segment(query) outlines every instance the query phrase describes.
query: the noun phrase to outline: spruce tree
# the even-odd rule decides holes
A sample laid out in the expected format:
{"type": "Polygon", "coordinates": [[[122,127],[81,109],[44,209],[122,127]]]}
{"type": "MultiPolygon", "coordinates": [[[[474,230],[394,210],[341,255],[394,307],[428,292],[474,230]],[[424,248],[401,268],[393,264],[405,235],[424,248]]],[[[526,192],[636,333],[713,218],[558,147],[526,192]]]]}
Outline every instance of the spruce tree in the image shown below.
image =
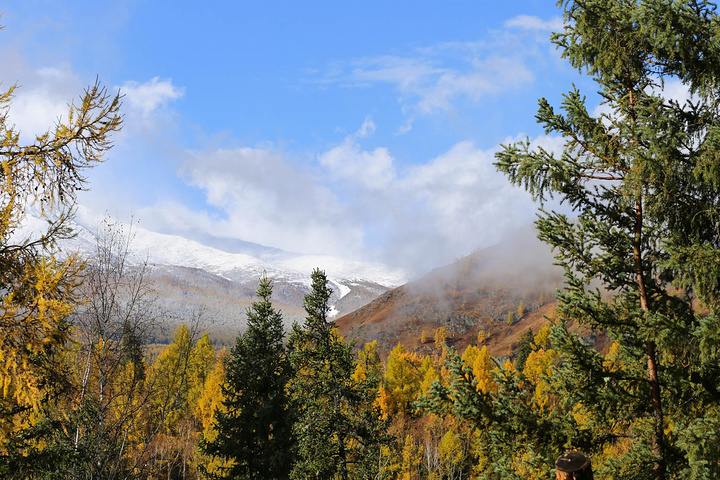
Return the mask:
{"type": "Polygon", "coordinates": [[[548,134],[560,134],[566,141],[561,155],[531,145],[529,141],[506,146],[497,155],[497,166],[514,184],[524,186],[540,203],[555,197],[572,209],[572,215],[541,209],[537,223],[539,238],[553,246],[558,263],[565,269],[566,287],[558,295],[560,319],[551,336],[563,359],[557,369],[557,395],[567,412],[579,407],[587,417],[583,429],[568,429],[567,445],[599,453],[619,440],[626,446],[597,470],[614,478],[720,478],[720,392],[718,299],[720,291],[720,95],[720,25],[715,5],[705,1],[631,0],[559,1],[564,8],[565,29],[551,38],[571,65],[592,76],[597,85],[603,112],[593,116],[583,95],[575,87],[563,97],[561,112],[541,98],[537,118],[548,134]],[[621,347],[611,368],[601,355],[566,329],[571,320],[606,334],[621,347]],[[681,84],[691,93],[688,100],[677,101],[663,92],[669,81],[681,84]]]}
{"type": "Polygon", "coordinates": [[[328,317],[331,293],[325,273],[317,269],[312,272],[312,292],[305,296],[304,304],[307,314],[303,328],[295,324],[290,336],[290,358],[295,374],[288,387],[298,415],[293,431],[297,438],[297,459],[290,477],[298,479],[313,478],[319,479],[340,478],[346,480],[350,478],[375,478],[380,445],[384,440],[384,424],[380,421],[378,409],[372,406],[377,390],[379,377],[370,375],[359,383],[353,379],[355,367],[352,345],[344,342],[328,317]]]}
{"type": "Polygon", "coordinates": [[[518,372],[522,372],[525,366],[528,357],[532,351],[532,345],[534,340],[534,336],[532,331],[529,327],[521,336],[517,344],[517,355],[515,361],[515,367],[518,372]]]}
{"type": "Polygon", "coordinates": [[[274,309],[271,303],[272,283],[264,276],[260,281],[257,293],[260,300],[253,303],[247,311],[247,331],[239,336],[226,362],[226,382],[222,389],[224,397],[224,410],[216,411],[215,427],[217,434],[216,440],[200,442],[204,453],[233,461],[222,474],[222,478],[275,479],[287,478],[292,464],[292,450],[293,438],[291,432],[293,417],[289,410],[286,389],[290,370],[283,341],[284,331],[281,313],[274,309]]]}

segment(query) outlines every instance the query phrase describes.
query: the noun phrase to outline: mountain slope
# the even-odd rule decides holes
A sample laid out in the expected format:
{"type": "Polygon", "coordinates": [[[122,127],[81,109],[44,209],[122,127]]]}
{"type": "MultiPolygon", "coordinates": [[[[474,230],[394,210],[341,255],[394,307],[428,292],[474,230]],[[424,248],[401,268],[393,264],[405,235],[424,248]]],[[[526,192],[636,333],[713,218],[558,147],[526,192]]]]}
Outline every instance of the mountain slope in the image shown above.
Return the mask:
{"type": "Polygon", "coordinates": [[[373,340],[378,340],[381,350],[386,353],[400,342],[410,350],[426,352],[434,348],[434,332],[439,326],[447,327],[448,343],[460,349],[476,339],[481,329],[485,335],[485,342],[496,357],[509,356],[520,334],[530,327],[536,332],[545,321],[543,317],[554,311],[554,291],[562,285],[562,274],[553,264],[552,256],[547,248],[534,238],[534,231],[524,231],[517,234],[513,240],[505,244],[478,251],[447,266],[437,269],[420,279],[388,291],[372,302],[358,310],[335,320],[340,331],[348,340],[355,340],[358,346],[373,340]],[[423,330],[427,339],[421,342],[423,330]]]}

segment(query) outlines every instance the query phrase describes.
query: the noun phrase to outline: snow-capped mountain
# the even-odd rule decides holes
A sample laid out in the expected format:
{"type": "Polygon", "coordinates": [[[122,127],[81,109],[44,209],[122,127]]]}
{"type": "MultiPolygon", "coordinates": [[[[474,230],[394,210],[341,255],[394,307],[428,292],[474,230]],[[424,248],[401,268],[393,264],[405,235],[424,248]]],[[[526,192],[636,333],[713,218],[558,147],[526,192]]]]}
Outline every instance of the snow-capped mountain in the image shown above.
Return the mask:
{"type": "MultiPolygon", "coordinates": [[[[264,274],[274,282],[274,300],[285,315],[288,324],[303,317],[302,302],[304,294],[310,291],[310,274],[315,267],[325,271],[333,289],[333,313],[345,314],[369,302],[387,290],[406,283],[407,279],[405,272],[382,265],[324,255],[307,255],[289,252],[238,240],[209,237],[205,239],[211,246],[184,237],[154,232],[137,225],[127,225],[79,206],[73,220],[69,223],[77,235],[73,239],[62,241],[59,246],[62,251],[77,252],[90,259],[96,250],[96,235],[105,219],[131,237],[130,247],[131,257],[138,262],[147,259],[153,267],[153,281],[161,304],[180,320],[194,307],[201,307],[210,317],[207,322],[216,327],[225,327],[229,330],[243,325],[245,309],[252,300],[259,278],[264,274]]],[[[37,236],[46,229],[47,221],[36,213],[28,215],[22,227],[16,234],[19,239],[37,236]]]]}

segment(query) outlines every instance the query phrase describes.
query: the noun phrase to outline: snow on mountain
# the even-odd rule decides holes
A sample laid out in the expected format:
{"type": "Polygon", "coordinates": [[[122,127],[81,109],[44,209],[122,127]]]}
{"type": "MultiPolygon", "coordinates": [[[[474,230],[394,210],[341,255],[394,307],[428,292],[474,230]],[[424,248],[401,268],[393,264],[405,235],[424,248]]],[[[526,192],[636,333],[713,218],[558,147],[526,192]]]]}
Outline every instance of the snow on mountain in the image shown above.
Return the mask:
{"type": "MultiPolygon", "coordinates": [[[[386,288],[392,288],[406,283],[407,279],[404,271],[377,264],[324,255],[309,255],[287,252],[247,242],[220,239],[213,237],[215,244],[232,246],[232,251],[225,251],[179,236],[154,232],[137,225],[128,225],[108,219],[132,237],[131,252],[137,260],[148,259],[151,264],[199,269],[235,282],[255,284],[264,271],[274,282],[291,283],[308,289],[310,285],[310,274],[315,267],[324,270],[338,299],[348,295],[355,285],[366,283],[386,288]]],[[[63,241],[60,247],[68,251],[78,251],[84,255],[91,256],[95,248],[94,234],[101,229],[101,223],[105,217],[83,207],[78,207],[74,220],[70,224],[77,234],[74,239],[63,241]]],[[[44,231],[47,222],[36,213],[27,216],[21,231],[16,234],[17,238],[35,236],[44,231]]]]}

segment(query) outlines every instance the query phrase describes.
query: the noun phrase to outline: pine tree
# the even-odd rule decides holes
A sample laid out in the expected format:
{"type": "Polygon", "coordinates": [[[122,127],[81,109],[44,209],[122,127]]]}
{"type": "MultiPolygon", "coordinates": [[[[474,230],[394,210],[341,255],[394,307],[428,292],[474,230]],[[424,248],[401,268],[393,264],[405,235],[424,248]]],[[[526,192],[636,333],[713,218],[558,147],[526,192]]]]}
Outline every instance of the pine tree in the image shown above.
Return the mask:
{"type": "Polygon", "coordinates": [[[597,470],[617,478],[715,478],[720,476],[720,438],[705,433],[719,427],[720,369],[718,304],[720,297],[720,173],[718,158],[720,143],[720,66],[719,21],[714,4],[704,1],[616,0],[559,1],[564,8],[565,29],[552,37],[572,66],[591,75],[598,86],[603,112],[593,117],[582,94],[575,87],[563,97],[561,113],[541,98],[537,118],[547,132],[560,134],[566,141],[561,155],[531,145],[529,141],[506,146],[497,155],[497,166],[515,184],[524,186],[539,202],[556,197],[574,210],[572,216],[542,209],[537,225],[540,239],[552,245],[566,276],[566,286],[558,296],[561,320],[553,329],[552,340],[562,354],[556,377],[565,409],[582,408],[587,414],[586,429],[569,433],[568,444],[600,453],[620,437],[625,446],[597,470]],[[612,370],[597,352],[569,332],[565,324],[571,320],[607,334],[620,346],[612,370]],[[692,95],[686,102],[669,98],[662,89],[673,81],[685,86],[692,95]],[[600,281],[610,299],[589,284],[600,281]],[[697,309],[697,300],[707,308],[707,314],[697,309]]]}
{"type": "Polygon", "coordinates": [[[232,461],[231,466],[224,469],[222,478],[278,479],[287,478],[292,464],[292,452],[293,438],[291,432],[293,417],[288,408],[288,399],[285,388],[289,378],[290,370],[283,339],[284,333],[281,313],[273,308],[271,303],[272,283],[264,276],[260,281],[257,293],[260,300],[253,303],[247,311],[247,331],[237,338],[236,345],[232,348],[226,364],[226,383],[223,388],[223,409],[217,410],[214,427],[217,434],[214,440],[201,442],[203,453],[232,461]]]}
{"type": "Polygon", "coordinates": [[[346,344],[328,319],[331,292],[325,272],[315,269],[312,274],[312,292],[305,296],[306,319],[303,328],[295,324],[290,336],[290,358],[295,374],[288,386],[298,417],[293,429],[297,439],[297,459],[290,477],[300,479],[308,478],[327,479],[372,478],[377,469],[376,460],[380,453],[380,446],[384,441],[384,424],[379,420],[380,412],[372,405],[377,392],[377,377],[373,386],[365,382],[361,385],[352,380],[355,367],[351,344],[346,344]]]}

